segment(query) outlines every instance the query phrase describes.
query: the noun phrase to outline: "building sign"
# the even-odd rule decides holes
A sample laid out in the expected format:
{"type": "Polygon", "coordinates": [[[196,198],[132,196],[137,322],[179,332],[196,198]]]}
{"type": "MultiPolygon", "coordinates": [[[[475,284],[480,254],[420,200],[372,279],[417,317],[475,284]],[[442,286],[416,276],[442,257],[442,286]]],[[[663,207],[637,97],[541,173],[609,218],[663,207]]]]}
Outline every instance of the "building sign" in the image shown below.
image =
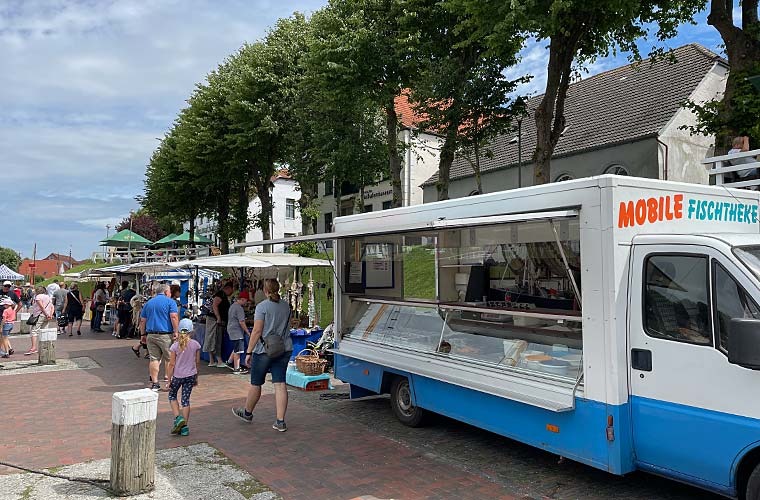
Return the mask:
{"type": "Polygon", "coordinates": [[[391,196],[393,192],[392,189],[388,189],[380,191],[374,191],[371,189],[365,189],[363,199],[369,199],[381,197],[391,196]]]}
{"type": "Polygon", "coordinates": [[[685,198],[683,193],[664,196],[644,198],[619,203],[618,228],[638,226],[666,221],[681,220],[707,221],[752,224],[758,224],[758,204],[743,203],[738,200],[731,202],[719,201],[695,197],[685,198]]]}

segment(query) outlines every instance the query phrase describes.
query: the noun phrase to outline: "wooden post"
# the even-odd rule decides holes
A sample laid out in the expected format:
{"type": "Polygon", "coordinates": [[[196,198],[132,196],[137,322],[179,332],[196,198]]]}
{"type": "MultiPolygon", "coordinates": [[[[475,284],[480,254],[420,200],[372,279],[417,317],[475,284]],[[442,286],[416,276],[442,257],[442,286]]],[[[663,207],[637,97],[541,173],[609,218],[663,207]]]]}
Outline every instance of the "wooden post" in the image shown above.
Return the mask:
{"type": "Polygon", "coordinates": [[[154,490],[155,464],[155,435],[158,400],[158,394],[148,389],[141,389],[114,393],[112,401],[112,423],[110,480],[111,490],[118,496],[137,495],[154,490]]]}
{"type": "Polygon", "coordinates": [[[53,328],[44,328],[40,330],[38,339],[39,343],[38,350],[38,363],[42,365],[56,364],[55,342],[57,338],[57,329],[53,328]]]}

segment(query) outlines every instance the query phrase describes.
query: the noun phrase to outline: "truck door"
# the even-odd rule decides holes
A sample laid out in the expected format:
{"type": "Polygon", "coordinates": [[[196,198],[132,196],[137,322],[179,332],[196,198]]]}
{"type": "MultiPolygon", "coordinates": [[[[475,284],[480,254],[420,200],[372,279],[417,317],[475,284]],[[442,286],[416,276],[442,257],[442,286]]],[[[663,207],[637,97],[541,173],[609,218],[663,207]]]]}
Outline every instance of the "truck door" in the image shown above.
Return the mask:
{"type": "Polygon", "coordinates": [[[760,383],[760,373],[729,363],[725,349],[727,317],[760,317],[760,309],[747,291],[757,295],[756,284],[731,260],[713,248],[693,245],[634,245],[630,278],[628,359],[630,399],[634,455],[639,468],[675,477],[721,491],[729,491],[733,486],[731,466],[742,451],[760,440],[757,418],[760,414],[760,398],[755,397],[760,383]]]}

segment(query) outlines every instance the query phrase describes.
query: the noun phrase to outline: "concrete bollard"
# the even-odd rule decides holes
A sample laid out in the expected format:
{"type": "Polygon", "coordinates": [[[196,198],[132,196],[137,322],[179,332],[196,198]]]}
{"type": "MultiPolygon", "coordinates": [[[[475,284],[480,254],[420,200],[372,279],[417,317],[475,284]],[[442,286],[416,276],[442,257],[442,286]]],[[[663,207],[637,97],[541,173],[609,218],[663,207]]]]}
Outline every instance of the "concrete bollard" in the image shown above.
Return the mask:
{"type": "Polygon", "coordinates": [[[119,496],[137,495],[153,490],[155,477],[155,435],[158,400],[158,394],[148,389],[113,393],[112,405],[111,465],[110,474],[111,491],[119,496]]]}
{"type": "Polygon", "coordinates": [[[56,364],[55,342],[57,338],[57,329],[53,328],[46,328],[40,330],[38,338],[39,345],[38,346],[38,360],[39,364],[43,365],[56,364]]]}

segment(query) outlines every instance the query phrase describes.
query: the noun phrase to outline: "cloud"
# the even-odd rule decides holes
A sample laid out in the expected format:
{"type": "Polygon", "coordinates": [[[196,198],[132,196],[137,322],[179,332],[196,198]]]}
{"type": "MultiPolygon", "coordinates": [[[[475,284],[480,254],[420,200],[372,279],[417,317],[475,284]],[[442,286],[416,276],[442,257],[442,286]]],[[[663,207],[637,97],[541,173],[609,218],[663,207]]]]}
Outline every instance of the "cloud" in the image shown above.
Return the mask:
{"type": "Polygon", "coordinates": [[[289,16],[295,10],[310,12],[322,6],[327,0],[280,1],[256,0],[194,0],[6,0],[0,3],[0,114],[0,174],[5,194],[0,199],[0,210],[15,215],[3,222],[4,237],[0,243],[28,254],[36,241],[39,253],[55,251],[66,253],[71,245],[76,257],[84,258],[97,248],[97,243],[105,234],[105,226],[120,222],[137,205],[133,198],[142,192],[145,166],[151,153],[198,81],[247,41],[258,40],[279,17],[289,16]]]}

